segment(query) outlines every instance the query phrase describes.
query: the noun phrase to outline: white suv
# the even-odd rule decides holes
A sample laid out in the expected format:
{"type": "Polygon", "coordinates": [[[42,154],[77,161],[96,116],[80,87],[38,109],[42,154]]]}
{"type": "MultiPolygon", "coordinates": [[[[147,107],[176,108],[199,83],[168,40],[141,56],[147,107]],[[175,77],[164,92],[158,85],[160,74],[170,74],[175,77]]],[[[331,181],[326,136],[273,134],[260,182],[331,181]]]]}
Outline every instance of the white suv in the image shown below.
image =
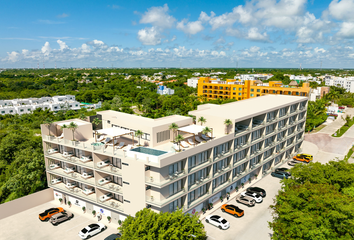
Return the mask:
{"type": "Polygon", "coordinates": [[[252,198],[257,202],[255,203],[261,203],[263,200],[263,198],[257,193],[244,191],[244,192],[241,193],[241,196],[248,196],[252,198]]]}

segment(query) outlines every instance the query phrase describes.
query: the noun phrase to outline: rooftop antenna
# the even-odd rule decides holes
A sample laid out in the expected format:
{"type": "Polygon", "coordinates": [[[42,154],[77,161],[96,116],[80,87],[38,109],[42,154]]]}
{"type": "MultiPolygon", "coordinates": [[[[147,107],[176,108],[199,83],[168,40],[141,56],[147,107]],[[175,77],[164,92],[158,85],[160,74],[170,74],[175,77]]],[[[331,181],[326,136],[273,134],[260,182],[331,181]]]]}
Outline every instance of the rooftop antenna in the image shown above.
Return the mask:
{"type": "Polygon", "coordinates": [[[39,61],[37,64],[37,68],[39,71],[39,61]]]}
{"type": "Polygon", "coordinates": [[[302,68],[302,67],[300,62],[300,72],[302,68]]]}
{"type": "Polygon", "coordinates": [[[43,69],[45,69],[45,65],[43,61],[43,69]]]}
{"type": "Polygon", "coordinates": [[[322,62],[321,60],[320,67],[321,72],[322,70],[322,62]]]}
{"type": "Polygon", "coordinates": [[[55,61],[55,69],[57,69],[57,66],[55,61]]]}

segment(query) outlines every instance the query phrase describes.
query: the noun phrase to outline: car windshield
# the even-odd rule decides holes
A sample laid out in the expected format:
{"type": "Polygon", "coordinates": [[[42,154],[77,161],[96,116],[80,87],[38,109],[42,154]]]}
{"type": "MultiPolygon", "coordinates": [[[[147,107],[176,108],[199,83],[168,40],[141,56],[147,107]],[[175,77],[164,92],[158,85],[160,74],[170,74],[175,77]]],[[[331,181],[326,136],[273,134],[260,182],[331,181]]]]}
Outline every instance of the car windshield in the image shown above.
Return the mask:
{"type": "Polygon", "coordinates": [[[96,224],[90,224],[88,227],[92,228],[97,227],[99,226],[96,224]]]}
{"type": "Polygon", "coordinates": [[[85,228],[80,231],[85,234],[88,230],[85,228]]]}
{"type": "Polygon", "coordinates": [[[227,222],[224,218],[221,222],[224,224],[228,223],[227,222]]]}

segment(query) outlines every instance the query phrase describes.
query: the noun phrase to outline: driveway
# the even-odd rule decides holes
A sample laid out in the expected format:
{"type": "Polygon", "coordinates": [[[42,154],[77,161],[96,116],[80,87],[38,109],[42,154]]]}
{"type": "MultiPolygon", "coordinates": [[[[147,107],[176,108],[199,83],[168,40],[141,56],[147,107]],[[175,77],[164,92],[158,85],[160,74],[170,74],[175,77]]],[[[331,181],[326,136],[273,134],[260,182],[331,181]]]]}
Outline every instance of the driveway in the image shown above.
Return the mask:
{"type": "MultiPolygon", "coordinates": [[[[93,218],[93,215],[87,213],[85,214],[79,213],[74,207],[70,208],[62,205],[65,210],[73,212],[74,218],[55,226],[48,222],[41,222],[38,218],[38,214],[46,209],[59,206],[53,202],[49,202],[30,209],[0,220],[1,231],[1,235],[0,239],[13,240],[28,240],[32,239],[39,240],[64,240],[77,240],[81,239],[78,235],[79,231],[91,223],[97,223],[97,218],[93,218]]],[[[103,222],[108,228],[104,231],[91,238],[92,239],[101,240],[113,233],[119,232],[116,229],[116,225],[112,226],[103,222]]]]}
{"type": "Polygon", "coordinates": [[[323,133],[331,135],[337,131],[340,127],[344,125],[345,121],[344,120],[343,121],[341,117],[342,115],[344,119],[347,115],[350,115],[352,118],[354,115],[354,108],[348,108],[345,113],[341,114],[342,113],[339,113],[337,119],[331,123],[329,124],[324,128],[319,131],[319,133],[323,133]]]}

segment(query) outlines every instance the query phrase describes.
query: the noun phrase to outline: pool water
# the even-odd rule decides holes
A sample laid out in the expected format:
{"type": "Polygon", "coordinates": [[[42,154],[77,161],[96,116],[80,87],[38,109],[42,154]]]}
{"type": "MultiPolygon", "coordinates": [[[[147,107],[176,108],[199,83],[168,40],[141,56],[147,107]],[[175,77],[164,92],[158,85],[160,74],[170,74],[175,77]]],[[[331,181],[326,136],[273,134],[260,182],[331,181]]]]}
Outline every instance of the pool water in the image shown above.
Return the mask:
{"type": "Polygon", "coordinates": [[[167,152],[159,150],[143,147],[139,147],[132,149],[129,151],[133,151],[146,154],[157,156],[159,156],[163,154],[167,153],[167,152]]]}

